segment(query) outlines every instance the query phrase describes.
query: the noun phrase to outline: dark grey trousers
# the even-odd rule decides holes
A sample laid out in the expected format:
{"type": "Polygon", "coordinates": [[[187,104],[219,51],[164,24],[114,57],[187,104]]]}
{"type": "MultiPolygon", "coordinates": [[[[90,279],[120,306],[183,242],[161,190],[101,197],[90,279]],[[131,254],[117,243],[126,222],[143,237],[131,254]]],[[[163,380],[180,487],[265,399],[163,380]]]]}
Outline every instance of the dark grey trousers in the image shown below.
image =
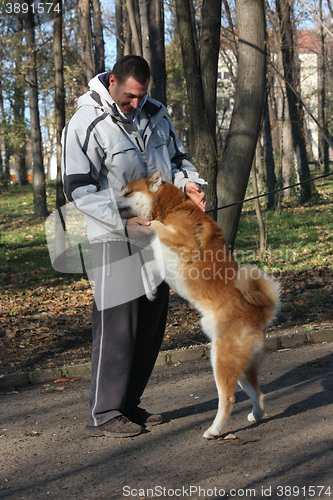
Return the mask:
{"type": "MultiPolygon", "coordinates": [[[[93,426],[101,425],[112,418],[137,406],[149,380],[162,342],[165,329],[168,308],[169,288],[164,282],[159,285],[156,299],[152,302],[147,299],[145,295],[117,306],[99,310],[94,300],[93,308],[92,329],[93,333],[92,366],[92,375],[88,421],[88,425],[93,426]]],[[[105,270],[107,266],[102,262],[109,250],[110,244],[93,244],[93,262],[96,269],[95,286],[99,293],[103,294],[118,293],[111,278],[105,270]]],[[[122,243],[117,242],[111,251],[114,256],[122,243]]]]}

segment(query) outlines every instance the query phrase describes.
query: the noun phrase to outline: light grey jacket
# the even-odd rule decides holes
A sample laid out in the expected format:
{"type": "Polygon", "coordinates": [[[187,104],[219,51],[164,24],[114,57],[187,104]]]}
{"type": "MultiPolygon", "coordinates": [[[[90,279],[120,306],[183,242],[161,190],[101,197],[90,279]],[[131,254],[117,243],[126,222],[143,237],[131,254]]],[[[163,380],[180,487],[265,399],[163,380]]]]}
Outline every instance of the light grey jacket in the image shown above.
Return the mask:
{"type": "Polygon", "coordinates": [[[78,109],[64,129],[62,139],[63,150],[62,167],[64,190],[67,199],[86,215],[88,238],[92,241],[105,241],[119,238],[115,233],[124,228],[124,222],[120,218],[114,201],[122,188],[129,182],[135,179],[148,177],[158,170],[161,171],[164,181],[171,182],[182,189],[189,180],[201,184],[205,184],[204,180],[200,178],[195,168],[186,158],[186,153],[176,134],[173,126],[168,116],[166,106],[148,97],[135,117],[130,119],[121,113],[111,97],[107,89],[109,73],[104,73],[92,79],[89,84],[90,90],[78,99],[78,109]]]}

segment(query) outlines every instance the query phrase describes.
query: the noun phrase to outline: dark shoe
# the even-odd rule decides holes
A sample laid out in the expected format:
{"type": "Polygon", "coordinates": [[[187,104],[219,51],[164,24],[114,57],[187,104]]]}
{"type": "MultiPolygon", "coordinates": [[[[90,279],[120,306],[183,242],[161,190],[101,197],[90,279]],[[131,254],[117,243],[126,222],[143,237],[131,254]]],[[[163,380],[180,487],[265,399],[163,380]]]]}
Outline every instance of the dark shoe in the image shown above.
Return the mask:
{"type": "Polygon", "coordinates": [[[95,436],[124,437],[130,437],[138,435],[144,431],[143,427],[137,424],[130,421],[124,415],[120,415],[107,422],[98,426],[86,426],[86,433],[91,436],[95,436]]]}
{"type": "Polygon", "coordinates": [[[162,423],[163,419],[162,415],[158,414],[152,414],[147,411],[144,409],[137,407],[136,408],[128,412],[126,412],[126,416],[130,421],[140,425],[152,425],[150,426],[158,425],[162,423]]]}

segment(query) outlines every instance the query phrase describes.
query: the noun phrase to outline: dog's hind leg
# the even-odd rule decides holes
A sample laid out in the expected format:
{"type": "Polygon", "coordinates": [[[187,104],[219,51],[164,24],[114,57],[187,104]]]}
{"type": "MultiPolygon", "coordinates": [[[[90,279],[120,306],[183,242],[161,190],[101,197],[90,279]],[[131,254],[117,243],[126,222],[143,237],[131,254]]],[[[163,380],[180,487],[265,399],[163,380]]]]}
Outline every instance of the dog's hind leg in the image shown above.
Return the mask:
{"type": "Polygon", "coordinates": [[[213,439],[219,436],[229,416],[233,406],[234,400],[234,391],[239,377],[232,360],[228,360],[226,356],[223,355],[223,346],[219,345],[222,342],[216,340],[212,342],[211,358],[215,380],[218,392],[218,411],[212,424],[205,432],[203,436],[208,439],[213,439]]]}
{"type": "Polygon", "coordinates": [[[264,415],[264,396],[261,392],[259,387],[258,378],[259,362],[253,361],[245,373],[245,376],[241,378],[238,382],[240,386],[249,397],[252,400],[253,406],[252,412],[249,413],[247,418],[249,422],[254,423],[259,421],[263,419],[264,415]]]}

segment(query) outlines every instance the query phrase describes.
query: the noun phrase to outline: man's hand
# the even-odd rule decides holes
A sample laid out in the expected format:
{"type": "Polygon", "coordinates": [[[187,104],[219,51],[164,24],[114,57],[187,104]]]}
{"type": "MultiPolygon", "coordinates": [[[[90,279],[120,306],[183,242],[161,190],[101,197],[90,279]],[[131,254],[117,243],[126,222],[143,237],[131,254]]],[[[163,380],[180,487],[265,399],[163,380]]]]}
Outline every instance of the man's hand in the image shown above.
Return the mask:
{"type": "Polygon", "coordinates": [[[196,203],[201,210],[205,212],[207,200],[206,201],[206,196],[200,185],[199,185],[194,182],[188,182],[185,186],[185,193],[190,199],[196,203]]]}
{"type": "Polygon", "coordinates": [[[150,221],[144,220],[138,217],[130,217],[132,218],[128,218],[126,224],[126,228],[127,234],[129,238],[138,238],[147,235],[151,235],[152,233],[152,229],[148,227],[151,225],[150,221]]]}

